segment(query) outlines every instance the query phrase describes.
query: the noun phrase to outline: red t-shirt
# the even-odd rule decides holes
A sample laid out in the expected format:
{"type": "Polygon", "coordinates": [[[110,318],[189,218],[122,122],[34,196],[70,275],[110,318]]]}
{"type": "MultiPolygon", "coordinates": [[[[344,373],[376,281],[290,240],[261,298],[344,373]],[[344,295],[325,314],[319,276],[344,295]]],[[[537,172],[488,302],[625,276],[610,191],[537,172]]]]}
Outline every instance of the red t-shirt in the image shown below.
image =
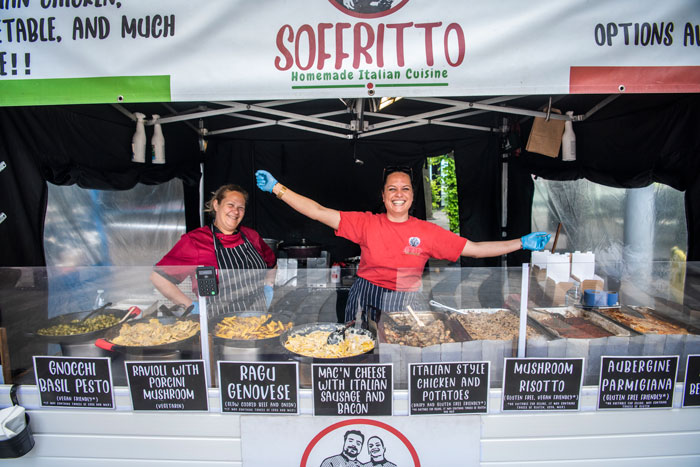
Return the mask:
{"type": "MultiPolygon", "coordinates": [[[[156,265],[162,274],[181,283],[187,276],[193,275],[197,266],[212,266],[217,267],[217,263],[211,229],[207,226],[196,229],[184,234],[173,247],[156,265]]],[[[255,230],[241,226],[238,233],[230,235],[219,232],[215,233],[224,248],[231,248],[241,245],[244,240],[239,232],[243,232],[248,240],[260,254],[268,267],[274,267],[276,260],[274,253],[255,230]]]]}
{"type": "Polygon", "coordinates": [[[337,235],[359,244],[361,248],[361,258],[357,275],[376,285],[392,290],[413,291],[420,289],[422,272],[429,258],[441,259],[455,261],[459,258],[467,240],[435,224],[411,217],[406,222],[396,223],[389,220],[385,214],[374,214],[367,212],[342,212],[337,235]]]}

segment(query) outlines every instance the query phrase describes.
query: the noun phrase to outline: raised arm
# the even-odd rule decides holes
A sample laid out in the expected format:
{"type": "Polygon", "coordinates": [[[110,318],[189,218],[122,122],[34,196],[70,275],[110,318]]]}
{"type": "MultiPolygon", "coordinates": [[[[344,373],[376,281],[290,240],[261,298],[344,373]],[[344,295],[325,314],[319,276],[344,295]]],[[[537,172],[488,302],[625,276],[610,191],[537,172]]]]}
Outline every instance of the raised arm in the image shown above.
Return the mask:
{"type": "Polygon", "coordinates": [[[468,241],[461,253],[461,256],[466,256],[478,258],[501,256],[518,250],[522,248],[529,250],[542,250],[549,241],[552,236],[545,232],[535,232],[521,237],[523,238],[501,241],[476,242],[468,241]]]}
{"type": "Polygon", "coordinates": [[[268,172],[264,170],[258,170],[256,173],[256,182],[258,187],[264,191],[269,192],[275,195],[298,212],[310,218],[318,221],[336,230],[338,229],[340,221],[340,212],[336,210],[324,207],[315,201],[291,190],[280,183],[268,172]]]}

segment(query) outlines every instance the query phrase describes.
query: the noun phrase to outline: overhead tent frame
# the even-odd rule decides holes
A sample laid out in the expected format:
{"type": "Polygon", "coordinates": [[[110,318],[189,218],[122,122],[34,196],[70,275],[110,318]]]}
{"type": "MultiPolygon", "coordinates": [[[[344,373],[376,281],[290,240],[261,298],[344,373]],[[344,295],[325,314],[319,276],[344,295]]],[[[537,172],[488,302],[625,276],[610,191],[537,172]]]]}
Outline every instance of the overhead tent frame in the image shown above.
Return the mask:
{"type": "MultiPolygon", "coordinates": [[[[245,120],[259,122],[254,124],[233,126],[210,131],[202,123],[198,126],[187,125],[201,137],[213,136],[276,126],[280,126],[341,139],[369,138],[378,135],[427,125],[442,126],[469,130],[501,133],[508,130],[502,126],[493,127],[455,122],[451,120],[467,118],[486,112],[494,112],[498,113],[567,121],[584,121],[617,98],[620,94],[613,94],[605,97],[583,114],[572,116],[550,112],[553,103],[551,95],[545,110],[536,110],[496,104],[507,102],[524,96],[502,96],[476,101],[466,101],[444,98],[403,98],[409,101],[432,103],[443,107],[439,109],[406,116],[392,114],[388,112],[364,111],[364,107],[375,98],[360,98],[348,105],[343,100],[338,99],[346,108],[342,110],[305,115],[294,111],[278,110],[279,107],[307,102],[312,102],[317,99],[295,100],[277,100],[253,104],[249,103],[229,101],[209,102],[221,108],[211,109],[200,104],[195,108],[178,112],[173,109],[171,105],[163,104],[172,114],[158,118],[160,125],[178,122],[201,121],[209,117],[224,116],[245,120]],[[346,122],[329,119],[349,114],[353,118],[346,122]],[[371,124],[364,120],[364,116],[371,116],[384,121],[371,124]],[[315,127],[310,124],[331,128],[331,130],[315,127]],[[268,117],[261,117],[255,114],[262,114],[268,117]]],[[[111,104],[134,122],[138,119],[134,114],[121,104],[111,104]]],[[[155,120],[146,120],[145,125],[153,125],[155,120]]]]}

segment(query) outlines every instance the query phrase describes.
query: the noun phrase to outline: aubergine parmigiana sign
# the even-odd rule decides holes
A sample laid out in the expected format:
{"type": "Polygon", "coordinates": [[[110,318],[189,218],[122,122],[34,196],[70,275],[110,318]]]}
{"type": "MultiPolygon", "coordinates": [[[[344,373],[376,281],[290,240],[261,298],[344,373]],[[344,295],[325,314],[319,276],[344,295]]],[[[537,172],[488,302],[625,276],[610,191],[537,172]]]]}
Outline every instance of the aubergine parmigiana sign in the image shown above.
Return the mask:
{"type": "Polygon", "coordinates": [[[253,1],[209,0],[202,2],[179,0],[0,0],[0,106],[130,102],[404,96],[441,96],[645,92],[700,92],[700,9],[693,0],[535,0],[464,1],[440,0],[311,0],[300,2],[279,0],[253,1]]]}

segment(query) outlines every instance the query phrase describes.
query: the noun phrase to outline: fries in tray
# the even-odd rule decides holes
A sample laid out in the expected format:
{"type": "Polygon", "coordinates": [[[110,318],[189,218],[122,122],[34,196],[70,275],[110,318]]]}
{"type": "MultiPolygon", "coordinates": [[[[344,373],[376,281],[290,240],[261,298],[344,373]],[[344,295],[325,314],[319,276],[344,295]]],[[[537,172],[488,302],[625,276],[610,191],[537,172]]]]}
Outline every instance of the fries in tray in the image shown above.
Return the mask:
{"type": "Polygon", "coordinates": [[[252,340],[272,338],[280,335],[286,330],[293,326],[292,321],[285,324],[277,320],[272,320],[264,324],[272,315],[267,314],[259,316],[232,316],[224,318],[217,324],[214,333],[216,337],[239,340],[252,340]]]}

